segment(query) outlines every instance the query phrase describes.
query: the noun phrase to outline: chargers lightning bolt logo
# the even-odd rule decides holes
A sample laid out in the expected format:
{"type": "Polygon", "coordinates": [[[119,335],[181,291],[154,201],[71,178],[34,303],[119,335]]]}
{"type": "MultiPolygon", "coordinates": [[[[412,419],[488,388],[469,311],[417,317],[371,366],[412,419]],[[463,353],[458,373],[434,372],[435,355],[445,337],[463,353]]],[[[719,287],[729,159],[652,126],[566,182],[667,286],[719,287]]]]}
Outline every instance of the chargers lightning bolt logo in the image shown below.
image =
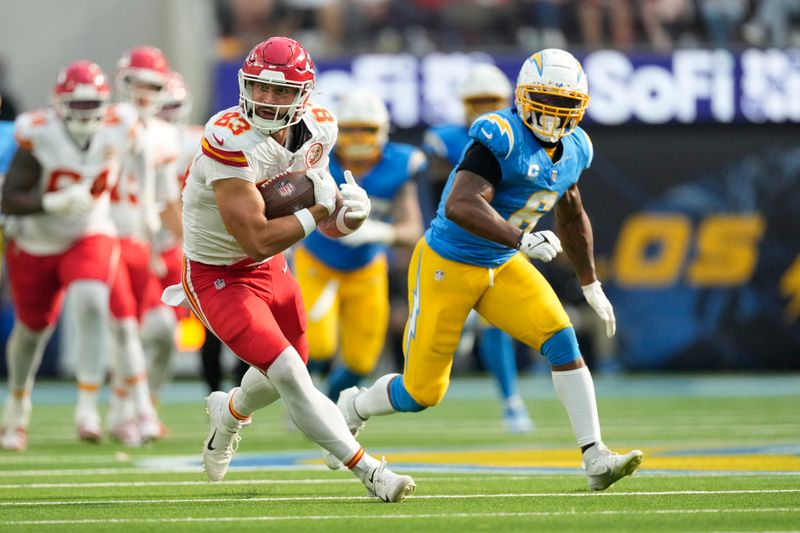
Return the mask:
{"type": "MultiPolygon", "coordinates": [[[[406,356],[409,352],[411,339],[416,339],[416,333],[417,323],[420,312],[420,282],[421,256],[418,261],[415,287],[413,291],[413,301],[408,323],[408,330],[405,342],[405,350],[406,356]]],[[[407,365],[408,357],[405,358],[407,365]]]]}
{"type": "MultiPolygon", "coordinates": [[[[509,157],[512,151],[514,144],[514,137],[512,128],[508,121],[503,117],[494,113],[482,117],[482,120],[495,124],[500,131],[501,136],[506,136],[508,139],[508,149],[505,158],[509,157]]],[[[492,133],[481,127],[481,131],[486,137],[488,141],[493,137],[492,133]]]]}

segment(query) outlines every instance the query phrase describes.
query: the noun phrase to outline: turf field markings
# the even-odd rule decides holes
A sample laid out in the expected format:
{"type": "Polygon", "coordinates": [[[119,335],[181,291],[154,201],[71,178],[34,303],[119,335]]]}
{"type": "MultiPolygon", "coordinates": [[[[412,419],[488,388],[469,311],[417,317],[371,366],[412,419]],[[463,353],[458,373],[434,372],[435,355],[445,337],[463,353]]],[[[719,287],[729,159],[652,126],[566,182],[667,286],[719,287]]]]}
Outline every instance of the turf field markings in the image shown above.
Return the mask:
{"type": "Polygon", "coordinates": [[[267,521],[306,521],[357,520],[401,519],[470,518],[508,518],[576,516],[596,516],[688,514],[753,513],[796,513],[798,508],[756,508],[742,509],[720,508],[708,508],[706,509],[676,509],[630,510],[565,511],[462,513],[455,512],[408,514],[368,514],[293,516],[209,517],[145,518],[118,518],[55,520],[16,520],[0,522],[3,525],[62,525],[95,524],[158,523],[194,523],[221,522],[225,523],[267,521]]]}
{"type": "MultiPolygon", "coordinates": [[[[499,493],[477,494],[450,494],[409,496],[408,499],[430,500],[453,499],[500,498],[568,498],[637,496],[692,495],[722,495],[773,494],[798,493],[800,489],[735,489],[731,490],[698,490],[676,491],[652,491],[559,493],[499,493]]],[[[129,499],[101,500],[83,499],[79,500],[31,501],[0,502],[0,507],[30,506],[95,505],[166,504],[181,503],[266,502],[280,502],[307,501],[309,496],[263,497],[252,497],[244,496],[239,498],[213,498],[129,499]]],[[[335,496],[315,496],[314,500],[336,501],[343,500],[350,501],[369,500],[369,497],[335,496]]]]}

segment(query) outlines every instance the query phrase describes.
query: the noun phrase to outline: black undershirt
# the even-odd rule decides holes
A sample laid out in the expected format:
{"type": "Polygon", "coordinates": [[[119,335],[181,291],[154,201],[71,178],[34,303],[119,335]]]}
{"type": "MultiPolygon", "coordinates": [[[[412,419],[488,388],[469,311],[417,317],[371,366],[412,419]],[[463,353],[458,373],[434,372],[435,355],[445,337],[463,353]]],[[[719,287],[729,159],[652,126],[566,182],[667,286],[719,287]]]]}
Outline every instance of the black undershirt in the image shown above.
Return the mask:
{"type": "Polygon", "coordinates": [[[311,137],[311,133],[303,120],[298,121],[300,122],[290,126],[292,134],[290,144],[287,148],[291,153],[297,152],[311,137]]]}
{"type": "Polygon", "coordinates": [[[472,172],[480,176],[491,184],[495,188],[502,178],[502,173],[500,165],[497,159],[490,149],[479,142],[475,141],[468,150],[456,171],[464,170],[472,172]]]}

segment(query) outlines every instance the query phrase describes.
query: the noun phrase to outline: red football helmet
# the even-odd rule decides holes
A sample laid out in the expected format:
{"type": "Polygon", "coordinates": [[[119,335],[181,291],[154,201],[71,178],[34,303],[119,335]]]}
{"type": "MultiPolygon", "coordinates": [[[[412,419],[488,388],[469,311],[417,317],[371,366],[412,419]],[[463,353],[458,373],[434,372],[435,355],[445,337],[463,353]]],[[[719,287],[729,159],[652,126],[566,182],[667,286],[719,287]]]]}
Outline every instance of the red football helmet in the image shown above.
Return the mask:
{"type": "Polygon", "coordinates": [[[301,121],[307,101],[315,85],[314,65],[307,51],[295,40],[285,37],[273,37],[255,46],[246,59],[238,74],[240,93],[240,104],[244,117],[261,133],[270,134],[301,121]],[[255,83],[275,86],[275,88],[289,88],[297,92],[290,104],[267,104],[253,99],[252,87],[255,83]],[[269,117],[260,116],[256,110],[269,117]]]}
{"type": "Polygon", "coordinates": [[[160,49],[147,46],[140,46],[129,51],[118,61],[117,84],[122,99],[134,105],[142,118],[149,118],[159,111],[163,101],[170,73],[168,61],[160,49]]]}
{"type": "Polygon", "coordinates": [[[64,122],[67,129],[74,138],[82,144],[86,143],[102,124],[107,105],[110,99],[110,89],[106,75],[98,65],[86,60],[82,60],[70,64],[59,72],[52,96],[53,105],[57,113],[64,122]]]}
{"type": "Polygon", "coordinates": [[[159,117],[171,123],[185,123],[192,108],[192,101],[191,96],[180,73],[172,71],[167,82],[166,93],[159,113],[159,117]]]}

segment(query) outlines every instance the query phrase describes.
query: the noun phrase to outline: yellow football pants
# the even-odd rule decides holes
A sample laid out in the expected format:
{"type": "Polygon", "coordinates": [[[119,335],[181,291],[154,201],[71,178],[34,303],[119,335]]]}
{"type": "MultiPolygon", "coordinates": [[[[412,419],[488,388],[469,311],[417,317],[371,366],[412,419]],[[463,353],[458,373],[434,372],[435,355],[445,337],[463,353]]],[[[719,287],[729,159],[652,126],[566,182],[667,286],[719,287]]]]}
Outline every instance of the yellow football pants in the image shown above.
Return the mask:
{"type": "Polygon", "coordinates": [[[389,317],[388,266],[385,255],[381,255],[359,270],[344,272],[329,267],[302,247],[297,247],[294,259],[296,274],[302,293],[308,317],[308,328],[309,358],[316,360],[326,360],[335,356],[340,338],[342,360],[348,369],[357,374],[366,375],[374,369],[384,346],[389,317]]]}
{"type": "Polygon", "coordinates": [[[453,356],[459,341],[465,319],[473,307],[491,324],[501,329],[527,345],[539,350],[544,342],[558,331],[571,325],[568,316],[550,285],[534,266],[520,253],[498,268],[490,269],[447,260],[432,250],[423,237],[417,244],[409,266],[408,276],[409,298],[409,320],[406,326],[404,341],[405,362],[403,376],[405,387],[414,400],[424,406],[436,405],[444,396],[448,386],[453,356]]]}

